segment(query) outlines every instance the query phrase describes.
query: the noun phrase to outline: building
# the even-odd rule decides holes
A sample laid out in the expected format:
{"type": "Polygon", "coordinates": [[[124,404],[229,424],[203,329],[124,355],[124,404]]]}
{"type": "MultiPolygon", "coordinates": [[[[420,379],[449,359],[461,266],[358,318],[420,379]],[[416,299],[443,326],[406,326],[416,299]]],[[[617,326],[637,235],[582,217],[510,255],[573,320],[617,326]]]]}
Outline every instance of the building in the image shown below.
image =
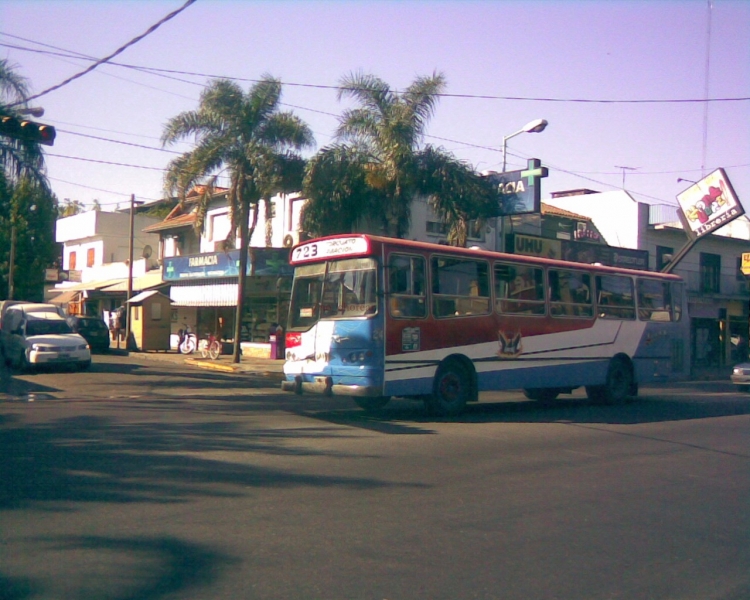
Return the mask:
{"type": "MultiPolygon", "coordinates": [[[[169,294],[172,301],[172,333],[189,326],[201,338],[210,332],[228,340],[233,338],[236,313],[239,257],[239,238],[227,239],[231,228],[231,218],[226,189],[217,190],[201,216],[199,199],[202,189],[197,188],[162,221],[147,226],[143,232],[159,236],[157,255],[162,267],[163,282],[169,285],[169,294]],[[200,230],[195,227],[201,218],[203,226],[200,230]]],[[[262,201],[248,217],[252,228],[242,331],[243,352],[263,354],[268,351],[269,330],[278,324],[285,325],[291,286],[292,271],[288,264],[288,249],[299,241],[299,222],[304,199],[297,194],[275,196],[268,202],[262,201]]]]}
{"type": "MultiPolygon", "coordinates": [[[[750,293],[747,279],[740,270],[742,252],[750,252],[750,221],[746,216],[742,216],[699,240],[672,271],[685,279],[688,296],[691,322],[692,356],[694,370],[726,366],[737,360],[740,338],[747,340],[750,293]]],[[[648,252],[649,270],[662,270],[688,241],[678,215],[678,207],[664,204],[651,205],[638,202],[625,190],[593,194],[588,189],[585,193],[568,193],[554,194],[544,203],[588,216],[611,245],[648,252]]]]}
{"type": "MultiPolygon", "coordinates": [[[[48,300],[64,307],[69,314],[77,314],[105,316],[123,303],[126,298],[130,273],[128,262],[130,254],[130,212],[109,212],[93,210],[58,219],[56,223],[56,241],[63,244],[63,267],[62,271],[65,281],[47,290],[46,296],[48,300]]],[[[133,220],[133,290],[140,291],[163,285],[158,261],[154,255],[154,250],[158,245],[160,236],[142,232],[145,227],[159,222],[158,218],[136,213],[133,220]]]]}

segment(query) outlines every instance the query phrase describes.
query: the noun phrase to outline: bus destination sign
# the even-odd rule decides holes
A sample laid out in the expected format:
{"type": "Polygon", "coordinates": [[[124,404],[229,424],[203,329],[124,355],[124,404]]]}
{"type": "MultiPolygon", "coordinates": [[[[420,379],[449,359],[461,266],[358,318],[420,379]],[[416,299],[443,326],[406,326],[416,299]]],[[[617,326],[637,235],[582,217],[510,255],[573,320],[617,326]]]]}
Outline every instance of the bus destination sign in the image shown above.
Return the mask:
{"type": "Polygon", "coordinates": [[[346,237],[326,240],[320,240],[304,243],[294,248],[291,256],[290,263],[295,264],[332,258],[339,258],[349,256],[358,256],[367,253],[369,249],[368,241],[363,237],[346,237]]]}

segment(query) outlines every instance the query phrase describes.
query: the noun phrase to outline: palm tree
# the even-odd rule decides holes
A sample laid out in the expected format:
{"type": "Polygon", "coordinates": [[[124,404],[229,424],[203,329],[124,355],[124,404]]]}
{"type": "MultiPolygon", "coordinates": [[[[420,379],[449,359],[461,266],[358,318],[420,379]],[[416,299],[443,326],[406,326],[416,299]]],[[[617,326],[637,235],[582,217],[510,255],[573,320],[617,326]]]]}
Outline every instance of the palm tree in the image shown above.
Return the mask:
{"type": "Polygon", "coordinates": [[[417,196],[428,196],[432,206],[456,233],[451,238],[454,243],[465,244],[465,236],[459,232],[469,219],[486,218],[497,213],[497,204],[492,202],[492,191],[484,186],[472,168],[442,150],[423,144],[426,127],[434,113],[439,96],[445,86],[445,76],[435,73],[430,77],[419,77],[402,93],[395,92],[383,81],[371,75],[352,74],[342,78],[339,98],[352,97],[360,106],[343,112],[337,132],[340,144],[324,149],[310,161],[304,189],[309,201],[304,214],[304,228],[316,234],[327,232],[335,224],[344,231],[379,218],[382,231],[396,237],[403,237],[409,229],[411,203],[417,196]]]}
{"type": "Polygon", "coordinates": [[[213,194],[218,176],[226,172],[230,180],[228,195],[232,226],[227,240],[234,239],[239,229],[240,245],[237,308],[235,323],[233,362],[239,363],[241,333],[249,242],[257,222],[258,205],[261,199],[272,196],[275,189],[287,183],[283,175],[290,165],[302,160],[295,152],[314,145],[313,133],[303,121],[290,112],[280,112],[281,82],[265,74],[260,81],[252,86],[246,95],[236,83],[223,79],[213,80],[201,95],[198,110],[184,112],[169,120],[162,135],[162,142],[167,145],[191,136],[195,138],[195,148],[170,162],[165,179],[165,188],[169,195],[176,193],[182,201],[190,189],[200,183],[205,185],[200,201],[198,228],[202,228],[206,208],[213,194]],[[248,224],[250,209],[255,207],[252,229],[248,224]]]}

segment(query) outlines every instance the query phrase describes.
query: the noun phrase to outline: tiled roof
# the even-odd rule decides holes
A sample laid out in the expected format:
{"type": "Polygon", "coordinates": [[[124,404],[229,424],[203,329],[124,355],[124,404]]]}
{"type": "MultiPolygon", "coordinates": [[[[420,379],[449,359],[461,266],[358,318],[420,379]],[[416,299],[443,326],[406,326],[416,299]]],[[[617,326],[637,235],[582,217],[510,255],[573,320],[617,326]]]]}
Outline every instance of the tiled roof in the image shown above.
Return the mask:
{"type": "Polygon", "coordinates": [[[184,228],[193,226],[196,220],[197,215],[193,213],[176,216],[171,218],[167,217],[164,221],[148,226],[142,230],[147,233],[152,233],[174,229],[184,228]]]}
{"type": "Polygon", "coordinates": [[[541,204],[541,215],[550,215],[564,217],[588,222],[592,221],[590,217],[577,214],[570,211],[547,204],[543,202],[541,204]]]}

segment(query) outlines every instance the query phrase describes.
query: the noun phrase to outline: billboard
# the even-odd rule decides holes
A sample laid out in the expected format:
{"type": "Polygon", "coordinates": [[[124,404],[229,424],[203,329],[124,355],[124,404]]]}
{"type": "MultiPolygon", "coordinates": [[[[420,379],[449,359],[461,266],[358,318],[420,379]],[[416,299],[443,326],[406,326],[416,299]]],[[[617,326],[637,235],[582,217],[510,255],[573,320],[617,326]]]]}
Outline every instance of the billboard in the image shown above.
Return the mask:
{"type": "Polygon", "coordinates": [[[744,210],[732,187],[730,182],[724,170],[719,168],[678,195],[677,199],[681,210],[681,219],[689,237],[696,239],[708,234],[744,214],[744,210]]]}

